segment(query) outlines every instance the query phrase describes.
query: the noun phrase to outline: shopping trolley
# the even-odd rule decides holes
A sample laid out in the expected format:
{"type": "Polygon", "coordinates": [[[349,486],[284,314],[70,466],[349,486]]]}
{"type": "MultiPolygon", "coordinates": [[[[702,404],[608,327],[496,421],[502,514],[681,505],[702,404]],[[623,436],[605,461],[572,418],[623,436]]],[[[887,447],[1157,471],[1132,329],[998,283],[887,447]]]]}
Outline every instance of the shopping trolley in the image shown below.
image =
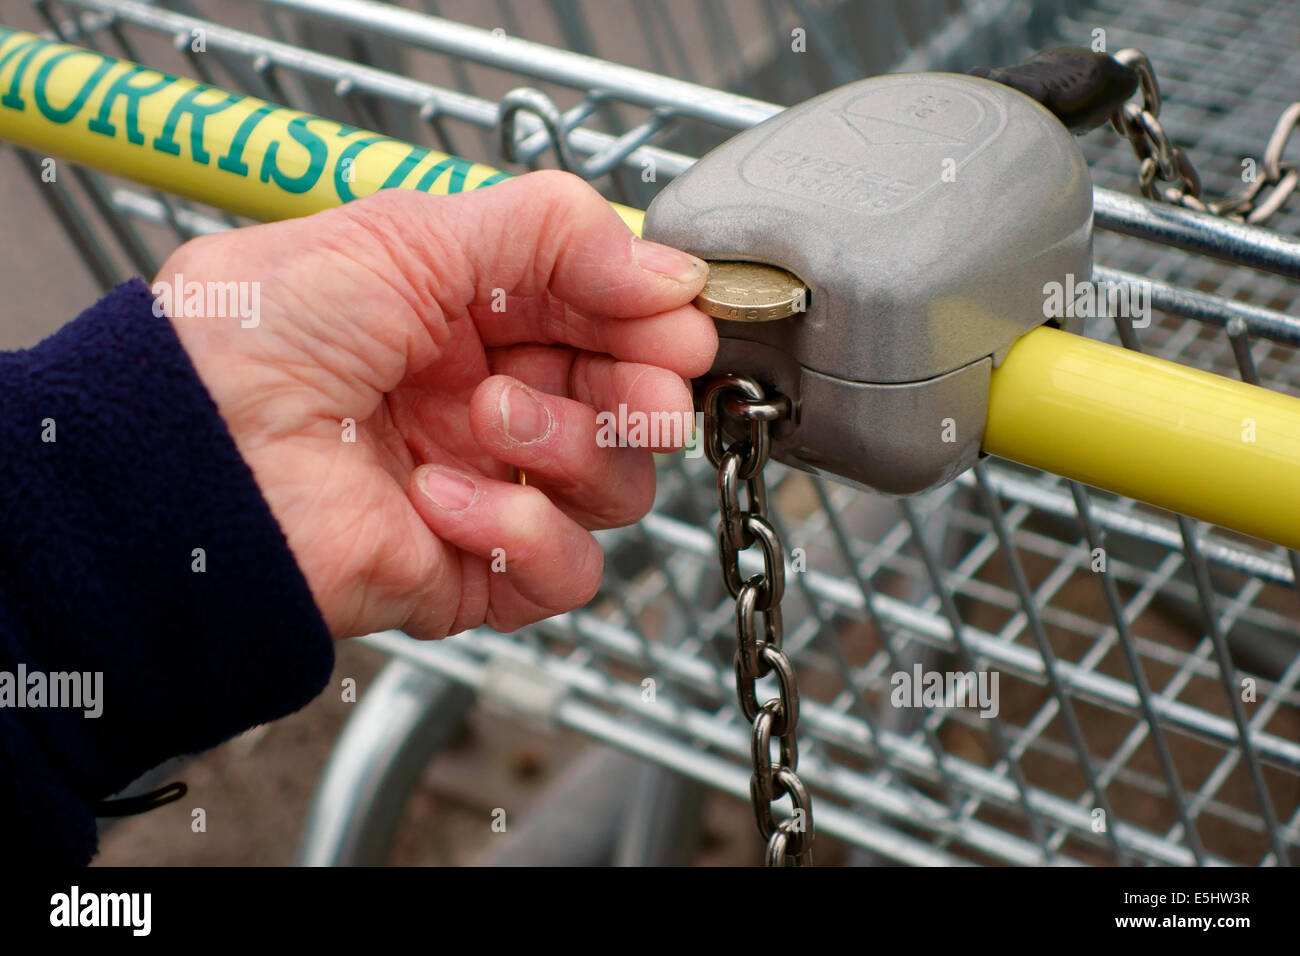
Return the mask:
{"type": "MultiPolygon", "coordinates": [[[[1285,461],[1195,502],[1251,538],[1000,458],[988,458],[938,488],[889,500],[819,475],[768,465],[769,521],[787,549],[784,652],[799,677],[798,774],[815,800],[815,833],[849,846],[851,862],[1288,864],[1300,842],[1300,646],[1297,552],[1264,542],[1296,543],[1285,461]],[[1000,676],[996,715],[968,706],[896,706],[897,676],[956,671],[1000,676]]],[[[478,26],[365,0],[266,0],[258,4],[68,0],[34,4],[47,36],[338,120],[357,138],[370,129],[418,147],[430,191],[490,186],[498,167],[562,166],[598,183],[637,229],[644,206],[710,148],[818,92],[874,73],[971,69],[1063,42],[1143,49],[1161,76],[1159,127],[1174,138],[1143,158],[1172,173],[1174,143],[1196,164],[1202,183],[1152,181],[1122,138],[1102,131],[1081,140],[1095,181],[1096,277],[1146,289],[1159,316],[1147,329],[1101,315],[1083,324],[1087,338],[1270,388],[1284,417],[1300,390],[1300,321],[1290,316],[1300,261],[1285,153],[1300,17],[1284,1],[1195,10],[1173,3],[975,3],[550,3],[541,23],[533,6],[455,12],[478,26]],[[1238,197],[1252,152],[1262,170],[1254,196],[1209,215],[1195,212],[1196,195],[1238,197]]],[[[637,527],[601,534],[610,559],[604,588],[588,607],[507,636],[479,630],[430,646],[390,632],[364,639],[394,658],[358,705],[321,782],[302,849],[308,864],[381,861],[406,792],[470,707],[481,701],[585,735],[644,761],[602,805],[607,820],[564,821],[559,799],[549,827],[568,836],[579,826],[607,857],[630,863],[680,861],[702,786],[751,797],[751,727],[734,703],[735,603],[717,569],[715,471],[705,459],[664,458],[656,509],[637,527]]],[[[23,126],[0,111],[0,137],[29,147],[23,160],[36,183],[47,151],[146,185],[78,171],[78,192],[47,182],[41,192],[101,286],[132,270],[153,276],[159,262],[139,230],[161,224],[179,239],[237,224],[236,214],[299,215],[340,200],[325,188],[291,192],[251,179],[238,191],[146,153],[111,150],[65,125],[23,126]]],[[[1015,372],[999,371],[1013,407],[1032,400],[1056,346],[1032,354],[1015,372]]],[[[1014,429],[1001,453],[1024,460],[1050,422],[1014,429]]],[[[25,36],[0,37],[0,88],[7,89],[25,36]]],[[[611,775],[588,765],[569,786],[592,788],[611,775]]],[[[1225,467],[1213,451],[1191,467],[1225,467]]],[[[745,554],[739,571],[757,570],[757,554],[745,554]]],[[[1177,384],[1162,405],[1177,416],[1177,384]]],[[[1160,474],[1142,481],[1159,501],[1160,474]]]]}

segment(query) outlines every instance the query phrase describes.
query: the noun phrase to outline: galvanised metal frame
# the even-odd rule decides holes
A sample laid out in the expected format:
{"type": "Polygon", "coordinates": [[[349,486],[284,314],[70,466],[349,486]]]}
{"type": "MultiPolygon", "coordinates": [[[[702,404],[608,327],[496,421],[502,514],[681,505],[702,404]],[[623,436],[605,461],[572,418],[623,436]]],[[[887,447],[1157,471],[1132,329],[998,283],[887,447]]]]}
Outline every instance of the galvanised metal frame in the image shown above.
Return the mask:
{"type": "MultiPolygon", "coordinates": [[[[1055,478],[989,461],[945,489],[893,505],[793,473],[778,473],[773,499],[813,491],[814,499],[785,517],[783,536],[793,547],[826,544],[824,561],[793,577],[787,648],[802,672],[834,676],[838,692],[805,691],[801,772],[818,794],[817,827],[886,858],[910,863],[1119,861],[1156,863],[1285,862],[1300,842],[1300,744],[1267,728],[1277,715],[1300,713],[1296,613],[1263,601],[1300,578],[1296,553],[1269,550],[1055,478]],[[942,735],[979,728],[980,719],[959,709],[930,711],[914,729],[895,730],[868,703],[901,655],[922,645],[949,652],[958,633],[980,663],[1037,687],[1048,682],[1050,644],[1020,639],[1049,630],[1088,642],[1078,660],[1051,660],[1059,692],[1133,721],[1118,748],[1085,754],[1046,733],[1061,704],[1050,692],[1027,720],[999,718],[1012,745],[1010,760],[983,764],[946,748],[942,735]],[[1179,699],[1196,682],[1220,679],[1234,628],[1277,659],[1273,677],[1258,675],[1259,702],[1250,718],[1179,699]],[[1170,802],[1175,820],[1161,831],[1117,819],[1103,836],[1090,827],[1098,793],[1115,784],[1170,802]],[[1104,597],[1111,621],[1057,607],[1103,533],[1114,539],[1104,597]],[[1030,757],[1093,764],[1095,774],[1074,794],[1030,784],[1016,766],[1030,757]],[[1143,634],[1145,616],[1164,606],[1199,613],[1191,651],[1143,634]],[[1199,820],[1229,825],[1263,838],[1257,857],[1210,852],[1194,834],[1199,820]],[[1184,784],[1167,743],[1170,736],[1207,742],[1218,760],[1200,784],[1184,784]],[[883,641],[863,664],[850,663],[835,631],[868,620],[883,641]],[[1244,797],[1222,792],[1243,756],[1243,730],[1257,759],[1244,797]],[[1149,737],[1159,754],[1158,771],[1140,768],[1131,760],[1149,737]],[[1010,582],[988,579],[993,555],[1015,558],[1010,582]],[[973,627],[963,605],[1006,615],[997,625],[973,627]],[[1129,672],[1120,678],[1099,669],[1112,649],[1122,652],[1129,672]],[[1035,584],[1013,568],[1027,561],[1050,568],[1035,584]],[[911,582],[905,600],[888,592],[896,580],[911,582]],[[1052,533],[1052,519],[1073,523],[1068,534],[1052,533]],[[956,552],[932,541],[965,539],[956,552]]],[[[663,180],[683,172],[701,149],[780,110],[780,106],[361,0],[265,0],[278,13],[312,13],[329,26],[479,63],[583,94],[577,105],[563,112],[543,95],[476,96],[466,83],[455,91],[132,0],[70,0],[38,6],[64,38],[87,45],[108,40],[134,58],[126,24],[180,37],[201,26],[213,57],[191,56],[196,75],[207,81],[215,61],[240,89],[302,107],[298,78],[322,78],[358,125],[386,128],[374,105],[402,106],[425,124],[438,147],[456,153],[451,125],[495,133],[512,157],[531,166],[551,149],[562,164],[607,180],[615,197],[632,202],[647,162],[663,180]],[[634,124],[607,126],[620,112],[648,114],[634,124]],[[653,144],[689,141],[690,152],[653,144]]],[[[706,475],[695,461],[665,464],[658,507],[636,530],[607,535],[613,553],[630,555],[595,605],[509,637],[477,631],[437,645],[419,645],[392,633],[366,639],[397,657],[469,687],[494,686],[493,674],[508,663],[536,676],[550,719],[741,797],[747,793],[747,735],[730,702],[729,606],[704,586],[715,576],[706,475]],[[639,685],[610,675],[613,665],[641,667],[666,681],[653,708],[642,704],[639,685]]],[[[1142,345],[1155,354],[1295,391],[1300,322],[1279,309],[1293,307],[1300,260],[1296,213],[1280,215],[1269,232],[1130,197],[1134,166],[1123,142],[1096,135],[1084,141],[1097,182],[1098,259],[1124,269],[1097,269],[1100,278],[1154,280],[1154,304],[1172,317],[1143,332],[1142,345]],[[1206,323],[1228,333],[1205,336],[1206,323]]],[[[1279,2],[1254,16],[1169,2],[1110,4],[1055,4],[1048,27],[1077,43],[1102,24],[1113,46],[1141,46],[1156,64],[1168,94],[1162,121],[1201,166],[1209,191],[1230,192],[1237,153],[1260,149],[1273,119],[1294,95],[1269,80],[1294,60],[1300,13],[1279,2]],[[1233,38],[1230,58],[1208,55],[1225,37],[1233,38]]],[[[170,197],[110,186],[88,172],[78,179],[134,272],[157,269],[131,219],[168,223],[180,239],[231,224],[170,197]]],[[[968,67],[973,49],[1010,60],[1025,39],[988,39],[1010,3],[964,7],[904,60],[905,68],[968,67]]],[[[801,23],[829,49],[829,80],[854,79],[865,56],[845,39],[862,6],[797,2],[753,4],[773,24],[801,23]]],[[[121,265],[95,242],[79,198],[61,184],[46,195],[103,285],[121,276],[121,265]]],[[[745,56],[725,9],[703,4],[701,15],[734,76],[762,77],[764,61],[745,56]]],[[[649,41],[681,54],[682,42],[660,4],[636,3],[649,41]]],[[[893,4],[874,4],[871,11],[897,61],[907,32],[893,4]]],[[[556,2],[557,22],[576,51],[593,40],[575,4],[556,2]]],[[[1132,328],[1093,325],[1091,334],[1137,344],[1132,328]]],[[[355,775],[357,747],[345,737],[335,764],[355,775]]],[[[950,4],[928,4],[935,20],[950,4]]]]}

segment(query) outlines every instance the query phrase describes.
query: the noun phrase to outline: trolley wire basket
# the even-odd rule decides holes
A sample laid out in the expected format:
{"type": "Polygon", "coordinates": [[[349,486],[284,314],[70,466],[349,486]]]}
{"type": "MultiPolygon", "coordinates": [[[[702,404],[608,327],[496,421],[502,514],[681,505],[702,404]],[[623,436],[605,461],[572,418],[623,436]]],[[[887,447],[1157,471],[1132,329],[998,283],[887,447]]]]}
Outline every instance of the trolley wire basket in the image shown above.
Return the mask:
{"type": "MultiPolygon", "coordinates": [[[[948,486],[894,501],[776,465],[768,480],[777,528],[790,551],[785,644],[801,686],[800,773],[817,799],[816,831],[850,846],[849,861],[934,865],[963,863],[1288,864],[1300,850],[1300,562],[1294,553],[1032,469],[989,458],[948,486]],[[959,671],[957,635],[979,673],[998,677],[989,707],[899,706],[897,677],[959,671]]],[[[1259,155],[1300,74],[1300,9],[1283,0],[1092,2],[821,2],[786,0],[382,4],[355,0],[63,0],[33,4],[48,35],[511,170],[559,165],[592,181],[614,200],[640,208],[707,149],[810,95],[879,71],[964,70],[1019,59],[1035,48],[1095,42],[1142,49],[1156,66],[1165,96],[1160,119],[1217,197],[1240,189],[1244,157],[1259,155]]],[[[642,786],[666,806],[680,777],[747,798],[751,731],[733,701],[734,608],[717,570],[714,474],[702,458],[662,457],[656,508],[637,527],[600,534],[610,557],[600,595],[587,607],[507,636],[478,630],[429,646],[390,632],[365,639],[395,658],[342,737],[313,809],[304,861],[357,862],[379,856],[413,766],[425,761],[476,697],[584,734],[674,772],[642,786]]],[[[1108,129],[1081,139],[1096,185],[1097,277],[1148,283],[1156,316],[1148,328],[1089,319],[1085,334],[1300,397],[1300,319],[1293,317],[1300,263],[1300,203],[1279,209],[1261,230],[1207,226],[1176,208],[1134,199],[1137,163],[1124,140],[1108,129]]],[[[99,285],[107,288],[133,271],[153,276],[169,243],[239,224],[232,214],[82,169],[73,183],[41,190],[99,285]]],[[[40,156],[23,154],[28,173],[39,180],[40,156]]]]}

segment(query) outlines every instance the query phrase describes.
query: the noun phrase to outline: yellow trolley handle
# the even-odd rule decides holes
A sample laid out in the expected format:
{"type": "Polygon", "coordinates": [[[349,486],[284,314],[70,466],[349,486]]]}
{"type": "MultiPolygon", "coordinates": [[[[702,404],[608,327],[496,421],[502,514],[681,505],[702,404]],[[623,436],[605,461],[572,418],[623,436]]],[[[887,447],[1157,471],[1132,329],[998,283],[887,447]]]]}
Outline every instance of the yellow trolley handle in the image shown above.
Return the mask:
{"type": "MultiPolygon", "coordinates": [[[[493,168],[340,123],[160,72],[88,50],[0,27],[0,139],[262,221],[304,216],[386,188],[407,188],[434,194],[452,194],[490,185],[509,176],[493,168]]],[[[1020,338],[993,375],[983,447],[986,452],[1300,550],[1300,399],[1042,327],[1020,338]]],[[[639,234],[644,214],[633,208],[615,206],[626,223],[639,234]]]]}
{"type": "MultiPolygon", "coordinates": [[[[387,188],[407,188],[442,196],[480,188],[509,177],[496,169],[345,124],[164,73],[89,50],[0,26],[0,140],[107,172],[264,222],[308,215],[387,188]]],[[[629,226],[639,231],[643,214],[627,207],[615,206],[629,226]]]]}
{"type": "Polygon", "coordinates": [[[1300,547],[1300,399],[1050,328],[1038,328],[1019,338],[992,378],[983,447],[987,453],[1033,466],[1294,549],[1300,547]]]}

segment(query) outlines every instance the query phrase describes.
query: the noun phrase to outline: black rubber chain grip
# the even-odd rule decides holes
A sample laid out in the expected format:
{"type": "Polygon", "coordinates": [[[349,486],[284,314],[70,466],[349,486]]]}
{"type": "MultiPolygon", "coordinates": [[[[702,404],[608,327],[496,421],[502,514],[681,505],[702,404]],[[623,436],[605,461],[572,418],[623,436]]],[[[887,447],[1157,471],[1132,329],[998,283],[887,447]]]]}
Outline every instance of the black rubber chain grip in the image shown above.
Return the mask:
{"type": "Polygon", "coordinates": [[[1035,99],[1055,115],[1072,133],[1081,134],[1101,126],[1137,89],[1139,81],[1137,71],[1106,54],[1079,47],[1063,47],[1043,51],[1016,65],[995,68],[981,67],[971,70],[969,74],[999,82],[1035,99]]]}

